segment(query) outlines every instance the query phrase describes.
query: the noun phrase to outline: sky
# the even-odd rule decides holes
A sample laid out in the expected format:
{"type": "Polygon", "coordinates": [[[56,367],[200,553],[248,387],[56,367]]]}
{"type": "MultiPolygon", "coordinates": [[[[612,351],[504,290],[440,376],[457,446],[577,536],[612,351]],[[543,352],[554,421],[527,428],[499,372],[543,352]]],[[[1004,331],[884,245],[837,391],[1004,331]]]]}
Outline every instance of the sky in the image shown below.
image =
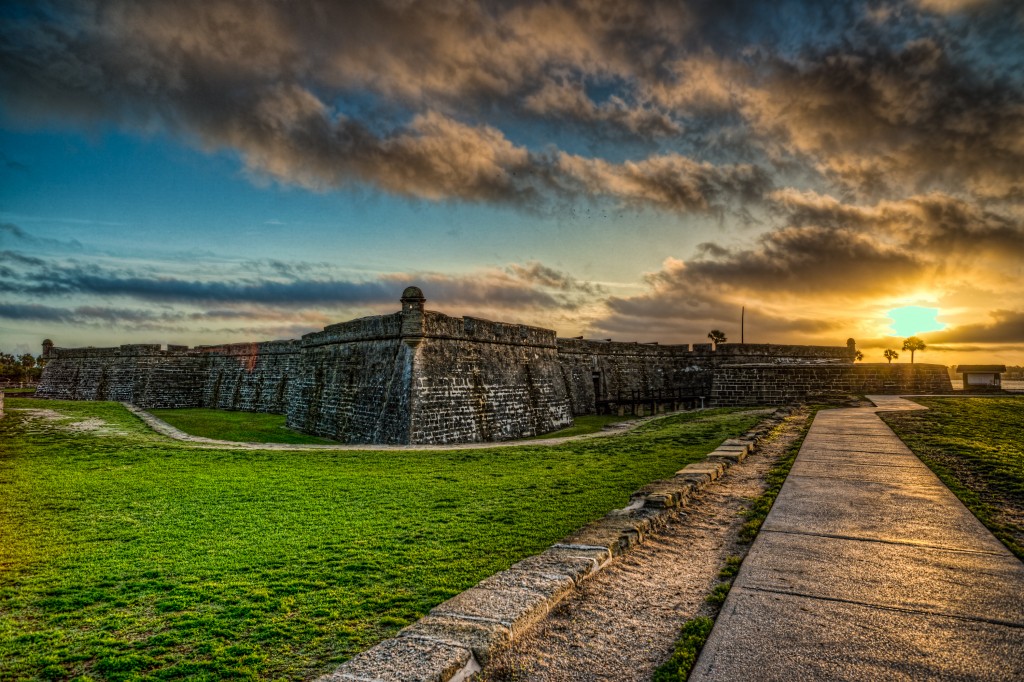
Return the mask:
{"type": "Polygon", "coordinates": [[[46,1],[0,3],[0,350],[38,353],[43,337],[63,347],[151,343],[194,345],[291,338],[355,317],[395,312],[404,286],[420,285],[432,310],[554,328],[561,336],[701,344],[712,328],[739,342],[742,310],[746,342],[842,345],[852,336],[870,363],[914,333],[928,343],[917,362],[1024,364],[1024,2],[996,0],[818,1],[777,0],[469,2],[454,0],[355,2],[192,0],[157,3],[46,1]]]}

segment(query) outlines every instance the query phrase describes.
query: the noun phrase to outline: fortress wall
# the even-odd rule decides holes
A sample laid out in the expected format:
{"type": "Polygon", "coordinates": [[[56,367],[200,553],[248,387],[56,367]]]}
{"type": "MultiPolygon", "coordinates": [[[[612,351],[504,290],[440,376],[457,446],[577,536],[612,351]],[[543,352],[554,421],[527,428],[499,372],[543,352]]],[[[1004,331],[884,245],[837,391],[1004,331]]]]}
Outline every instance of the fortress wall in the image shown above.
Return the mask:
{"type": "Polygon", "coordinates": [[[765,364],[845,364],[854,361],[851,348],[847,346],[822,346],[779,344],[752,344],[724,343],[711,350],[708,344],[702,344],[706,354],[724,364],[754,363],[765,364]]]}
{"type": "Polygon", "coordinates": [[[326,326],[323,331],[305,335],[301,338],[303,347],[317,346],[325,344],[386,339],[392,339],[401,335],[402,327],[402,313],[395,313],[387,315],[366,317],[326,326]]]}
{"type": "Polygon", "coordinates": [[[286,414],[289,428],[352,443],[444,443],[504,440],[547,433],[571,425],[573,415],[594,413],[596,400],[670,398],[674,395],[710,397],[714,403],[726,405],[771,404],[868,392],[922,392],[951,390],[944,368],[928,365],[851,365],[853,348],[764,344],[668,345],[557,339],[553,330],[468,317],[457,318],[424,309],[425,298],[417,287],[404,291],[401,312],[335,324],[296,340],[198,347],[133,345],[110,348],[60,349],[45,340],[43,349],[48,359],[37,394],[46,398],[122,400],[144,407],[198,407],[286,414]]]}
{"type": "Polygon", "coordinates": [[[350,443],[409,443],[410,408],[409,399],[413,357],[413,350],[400,339],[401,314],[364,319],[333,326],[303,337],[297,375],[289,391],[286,425],[297,430],[350,443]]]}
{"type": "Polygon", "coordinates": [[[297,340],[254,343],[247,343],[197,347],[192,352],[198,359],[201,369],[197,376],[177,378],[181,382],[191,381],[190,389],[198,393],[195,403],[204,407],[229,410],[286,414],[291,387],[299,373],[301,342],[297,340]]]}
{"type": "Polygon", "coordinates": [[[426,311],[423,322],[423,339],[417,344],[411,389],[412,411],[411,438],[414,443],[444,443],[505,440],[542,434],[570,426],[572,417],[557,358],[555,333],[551,330],[470,318],[455,318],[426,311]]]}
{"type": "Polygon", "coordinates": [[[683,395],[708,396],[712,394],[713,378],[718,367],[726,364],[825,365],[851,362],[849,347],[835,347],[769,344],[719,344],[716,349],[711,344],[669,345],[592,341],[577,339],[558,339],[558,361],[574,414],[589,414],[595,412],[595,399],[604,400],[630,396],[635,392],[641,396],[653,396],[659,393],[678,392],[683,395]],[[596,375],[598,396],[594,396],[596,375]]]}
{"type": "Polygon", "coordinates": [[[686,395],[708,395],[711,383],[711,368],[701,354],[692,352],[689,346],[666,346],[646,344],[558,339],[558,361],[574,414],[592,414],[595,410],[595,401],[631,396],[635,392],[644,396],[652,396],[659,392],[681,391],[686,395]]]}
{"type": "Polygon", "coordinates": [[[36,395],[47,398],[68,399],[129,401],[138,403],[145,400],[149,383],[149,372],[152,367],[162,362],[164,358],[159,345],[138,344],[109,348],[51,349],[36,395]]]}
{"type": "Polygon", "coordinates": [[[747,364],[722,366],[716,371],[711,395],[714,406],[777,405],[791,403],[844,398],[856,394],[943,393],[953,391],[945,366],[926,364],[885,364],[813,365],[783,365],[747,364]]]}
{"type": "Polygon", "coordinates": [[[46,398],[126,401],[144,408],[214,407],[257,412],[284,412],[287,401],[286,388],[298,365],[298,341],[284,341],[194,348],[173,345],[162,351],[159,345],[141,344],[109,348],[51,349],[36,394],[46,398]]]}

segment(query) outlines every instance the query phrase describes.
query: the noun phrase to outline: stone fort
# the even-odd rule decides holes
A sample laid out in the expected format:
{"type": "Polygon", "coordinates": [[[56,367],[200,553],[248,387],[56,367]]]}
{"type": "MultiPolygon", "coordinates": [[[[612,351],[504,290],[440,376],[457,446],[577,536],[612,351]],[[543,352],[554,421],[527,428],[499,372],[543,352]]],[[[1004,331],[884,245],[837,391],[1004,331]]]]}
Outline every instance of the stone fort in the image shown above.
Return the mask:
{"type": "Polygon", "coordinates": [[[59,348],[44,340],[43,353],[47,361],[36,395],[46,398],[125,401],[143,408],[205,408],[285,414],[289,428],[349,443],[436,444],[506,440],[539,435],[572,425],[574,416],[609,411],[649,414],[698,403],[707,406],[774,405],[845,398],[852,394],[949,392],[952,387],[944,366],[921,364],[854,364],[854,342],[838,347],[764,344],[700,344],[668,345],[558,338],[553,330],[468,317],[457,318],[426,309],[422,290],[409,286],[402,295],[400,312],[334,324],[299,339],[196,347],[138,344],[109,348],[59,348]]]}

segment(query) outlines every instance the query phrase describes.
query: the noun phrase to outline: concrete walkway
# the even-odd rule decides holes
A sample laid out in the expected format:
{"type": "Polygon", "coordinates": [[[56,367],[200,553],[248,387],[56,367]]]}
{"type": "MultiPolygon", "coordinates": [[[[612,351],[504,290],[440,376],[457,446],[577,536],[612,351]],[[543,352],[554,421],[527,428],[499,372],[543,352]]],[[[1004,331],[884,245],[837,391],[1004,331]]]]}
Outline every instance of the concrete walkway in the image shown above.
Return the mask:
{"type": "Polygon", "coordinates": [[[778,498],[741,569],[690,680],[1024,680],[1024,564],[1011,554],[891,431],[874,412],[924,408],[893,396],[868,396],[878,407],[819,411],[778,498]]]}

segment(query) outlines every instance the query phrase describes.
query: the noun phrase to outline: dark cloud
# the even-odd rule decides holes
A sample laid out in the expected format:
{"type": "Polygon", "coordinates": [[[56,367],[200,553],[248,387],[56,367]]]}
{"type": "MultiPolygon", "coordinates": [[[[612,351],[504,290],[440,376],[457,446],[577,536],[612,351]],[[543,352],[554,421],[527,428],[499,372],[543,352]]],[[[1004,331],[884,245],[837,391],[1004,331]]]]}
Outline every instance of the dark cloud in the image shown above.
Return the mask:
{"type": "Polygon", "coordinates": [[[602,289],[536,261],[456,275],[426,272],[382,274],[360,281],[338,277],[326,264],[285,262],[277,260],[261,261],[214,267],[200,263],[189,269],[195,273],[173,276],[154,274],[152,265],[124,265],[119,267],[77,259],[64,261],[28,257],[9,251],[0,253],[0,289],[12,300],[113,300],[135,302],[139,307],[96,305],[54,307],[37,303],[5,304],[0,310],[0,317],[67,324],[98,325],[169,332],[195,330],[198,334],[208,324],[218,324],[225,334],[260,328],[279,334],[285,328],[300,327],[307,331],[369,312],[390,312],[397,309],[401,290],[410,283],[424,287],[432,308],[451,313],[517,319],[535,323],[561,311],[577,311],[600,297],[602,289]],[[248,326],[223,326],[232,321],[250,322],[248,326]]]}
{"type": "Polygon", "coordinates": [[[424,199],[506,203],[537,210],[553,199],[608,199],[672,210],[707,210],[731,199],[729,192],[752,193],[749,169],[716,171],[672,154],[649,157],[650,168],[604,163],[598,174],[557,152],[532,151],[511,142],[502,131],[486,123],[458,119],[497,99],[514,110],[578,118],[581,123],[611,122],[645,136],[679,132],[667,114],[616,95],[599,105],[579,91],[576,105],[564,107],[565,97],[547,97],[538,84],[563,69],[600,78],[655,72],[661,56],[685,33],[687,13],[671,3],[645,6],[606,2],[590,7],[527,4],[502,10],[472,3],[270,3],[254,6],[223,1],[142,5],[127,2],[73,3],[58,12],[36,11],[0,42],[0,83],[11,110],[25,117],[40,115],[114,121],[135,129],[166,128],[209,148],[238,149],[252,174],[316,189],[366,183],[393,194],[424,199]],[[376,103],[368,114],[357,104],[368,92],[376,103]],[[639,193],[615,179],[646,186],[639,193]]]}
{"type": "Polygon", "coordinates": [[[166,312],[160,313],[152,311],[122,308],[108,308],[97,306],[83,306],[72,308],[56,307],[37,304],[0,304],[0,318],[79,325],[113,324],[122,325],[141,325],[159,322],[164,323],[182,320],[185,316],[180,313],[166,312]]]}
{"type": "Polygon", "coordinates": [[[1014,214],[995,211],[960,198],[938,193],[911,196],[904,199],[878,202],[872,206],[844,203],[834,197],[808,192],[782,190],[771,194],[770,203],[790,227],[802,229],[852,230],[880,241],[885,241],[918,258],[928,261],[942,261],[953,255],[957,257],[985,257],[990,266],[1006,260],[1018,264],[1024,257],[1024,222],[1014,214]]]}
{"type": "Polygon", "coordinates": [[[942,345],[957,344],[1024,344],[1024,311],[996,310],[989,313],[993,321],[986,323],[982,323],[959,325],[946,330],[921,334],[922,338],[930,344],[942,345]]]}
{"type": "Polygon", "coordinates": [[[381,303],[395,299],[394,289],[379,282],[356,282],[340,280],[306,280],[274,281],[239,278],[234,280],[207,280],[148,275],[135,275],[130,272],[110,270],[93,265],[72,264],[64,265],[38,259],[28,259],[24,264],[40,268],[37,272],[6,283],[9,291],[30,296],[94,295],[127,297],[146,301],[170,303],[215,303],[220,302],[302,306],[381,303]]]}
{"type": "Polygon", "coordinates": [[[1024,146],[1020,142],[1024,128],[1024,89],[990,70],[993,65],[975,64],[958,55],[954,37],[930,36],[897,44],[884,43],[874,34],[863,46],[839,45],[807,53],[794,60],[774,58],[765,66],[765,75],[749,90],[743,104],[747,117],[763,136],[762,143],[806,159],[833,181],[861,195],[892,196],[899,193],[943,189],[966,190],[981,198],[1016,199],[1024,195],[1024,146]]]}
{"type": "Polygon", "coordinates": [[[109,121],[137,130],[167,129],[209,149],[237,149],[252,174],[316,189],[361,185],[419,199],[503,203],[536,210],[552,200],[604,200],[671,211],[720,210],[729,203],[756,200],[768,186],[764,165],[795,163],[863,195],[961,187],[982,198],[1011,199],[1024,195],[1024,89],[1019,41],[1020,12],[976,1],[922,0],[918,6],[797,1],[782,3],[583,0],[542,3],[409,2],[245,3],[233,0],[151,3],[82,1],[24,7],[10,13],[10,28],[0,39],[0,88],[9,112],[26,119],[62,117],[85,121],[109,121]],[[615,152],[583,158],[564,149],[523,147],[508,132],[532,127],[540,119],[598,141],[610,127],[651,143],[643,156],[630,164],[615,152]]]}

